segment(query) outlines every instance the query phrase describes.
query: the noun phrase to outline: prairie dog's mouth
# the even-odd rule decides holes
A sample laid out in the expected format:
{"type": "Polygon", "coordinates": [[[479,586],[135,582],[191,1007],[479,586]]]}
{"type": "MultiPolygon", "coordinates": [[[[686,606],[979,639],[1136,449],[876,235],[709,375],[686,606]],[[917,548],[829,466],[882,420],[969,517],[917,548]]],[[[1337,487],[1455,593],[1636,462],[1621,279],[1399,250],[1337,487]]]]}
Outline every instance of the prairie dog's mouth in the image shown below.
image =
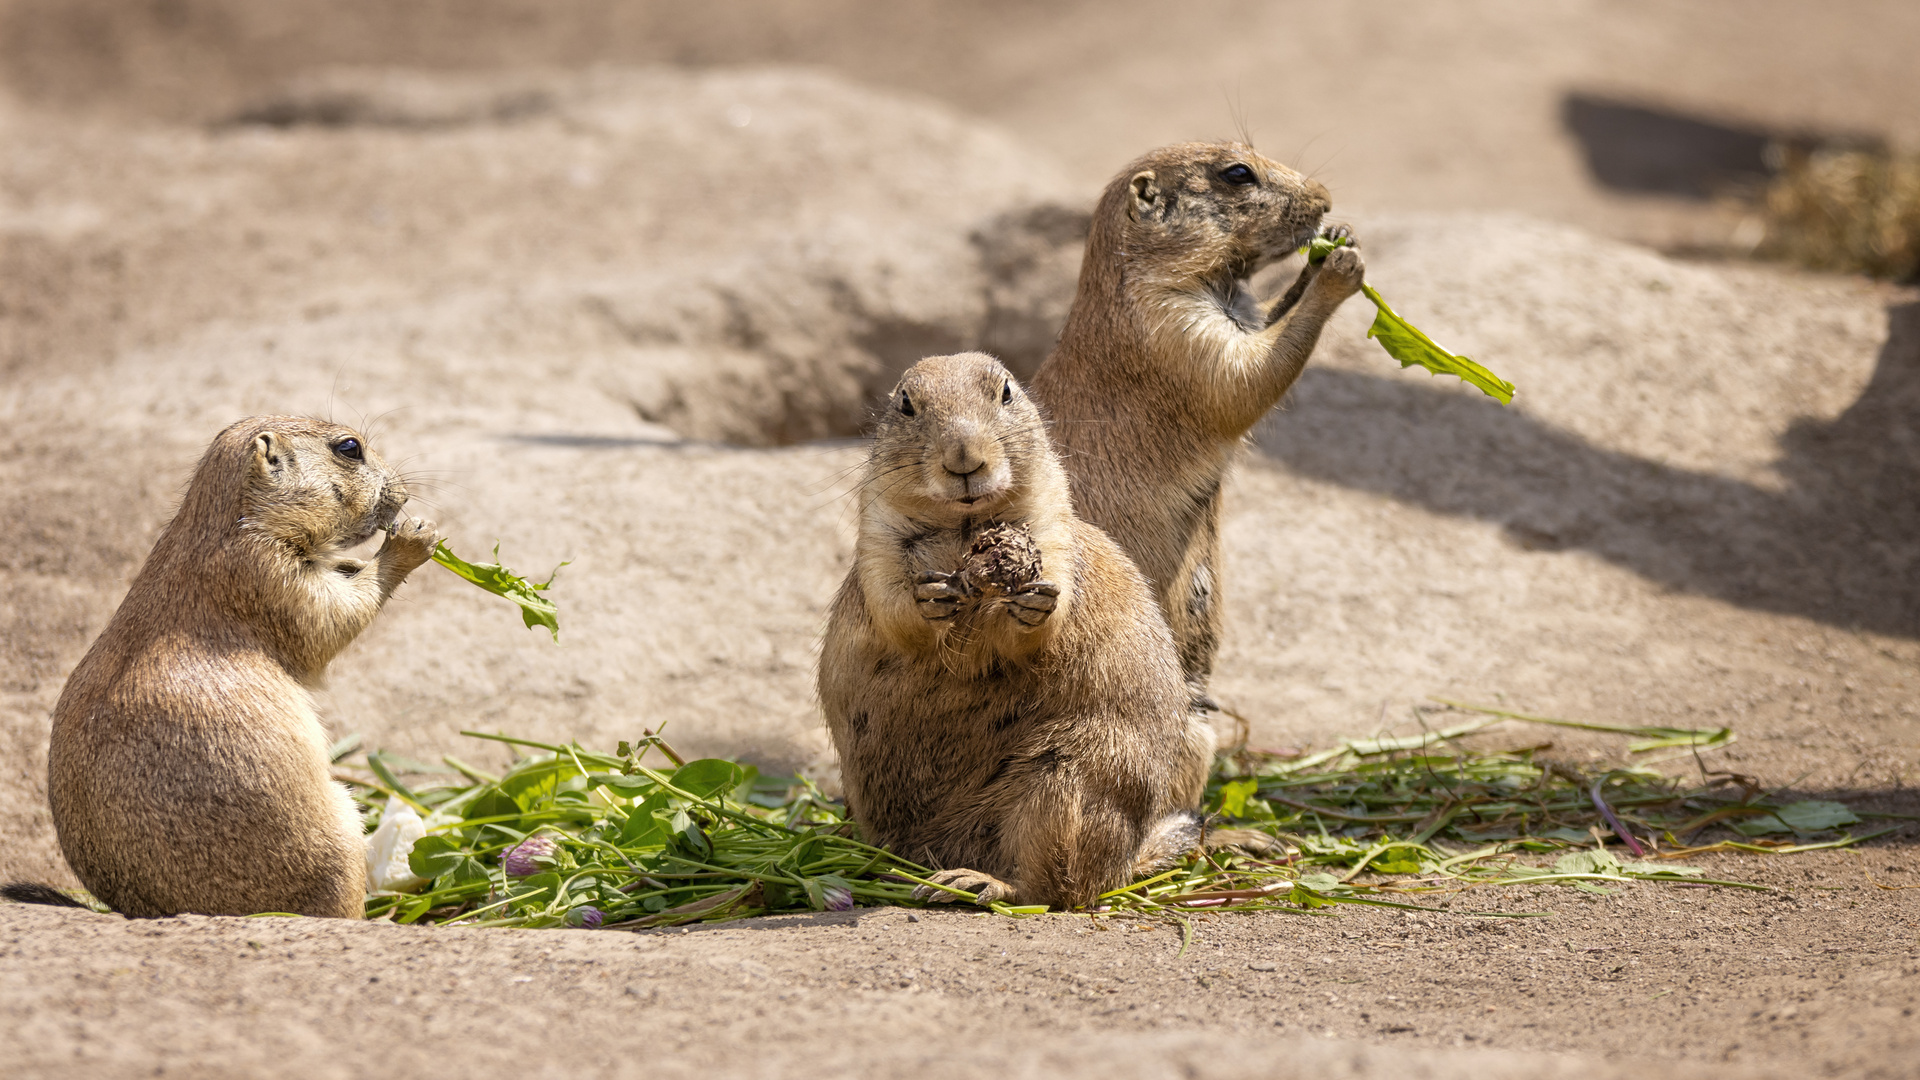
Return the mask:
{"type": "Polygon", "coordinates": [[[383,529],[377,529],[363,531],[344,538],[336,545],[336,552],[342,559],[364,563],[373,559],[387,539],[383,529]]]}
{"type": "Polygon", "coordinates": [[[949,489],[927,492],[933,503],[944,508],[945,512],[968,516],[974,516],[992,509],[1007,498],[1012,489],[1011,483],[984,484],[981,488],[957,491],[949,489]]]}
{"type": "Polygon", "coordinates": [[[1013,488],[1012,468],[1004,461],[965,477],[950,477],[947,483],[958,487],[957,493],[950,488],[940,494],[958,507],[963,507],[970,511],[1005,497],[1013,488]]]}
{"type": "Polygon", "coordinates": [[[1290,242],[1286,246],[1286,253],[1291,254],[1312,243],[1319,235],[1325,223],[1323,217],[1296,231],[1290,242]]]}
{"type": "Polygon", "coordinates": [[[376,539],[382,543],[397,528],[399,521],[399,512],[405,501],[391,502],[383,499],[371,512],[362,519],[357,528],[341,537],[339,547],[348,551],[373,543],[376,539]]]}

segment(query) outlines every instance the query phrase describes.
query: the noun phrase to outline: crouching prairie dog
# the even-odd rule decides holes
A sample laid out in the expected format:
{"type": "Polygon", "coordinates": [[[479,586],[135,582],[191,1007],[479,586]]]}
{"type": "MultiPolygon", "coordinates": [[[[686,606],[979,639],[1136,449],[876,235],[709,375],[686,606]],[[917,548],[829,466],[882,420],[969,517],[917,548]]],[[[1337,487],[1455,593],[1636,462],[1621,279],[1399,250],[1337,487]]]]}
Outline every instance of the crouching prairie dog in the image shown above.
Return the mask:
{"type": "Polygon", "coordinates": [[[1365,269],[1358,250],[1340,247],[1317,266],[1306,266],[1285,294],[1265,304],[1256,302],[1246,284],[1251,274],[1312,240],[1331,204],[1326,188],[1238,143],[1190,143],[1161,148],[1135,161],[1106,187],[1095,211],[1075,297],[1060,340],[1034,376],[1032,391],[1052,419],[1052,435],[1069,473],[1078,515],[1110,533],[1150,581],[1175,637],[1183,669],[1202,704],[1219,638],[1218,557],[1221,486],[1246,434],[1282,397],[1302,371],[1329,316],[1361,285],[1365,269]]]}
{"type": "Polygon", "coordinates": [[[345,789],[329,778],[328,742],[309,695],[329,664],[367,625],[409,572],[426,561],[437,538],[430,522],[394,523],[409,494],[398,476],[349,428],[307,418],[255,417],[220,432],[197,465],[185,495],[114,616],[70,678],[55,708],[48,765],[51,809],[63,855],[85,886],[112,909],[133,917],[278,911],[344,918],[362,917],[366,868],[361,821],[345,789]],[[352,558],[349,551],[392,529],[370,560],[352,558]]]}
{"type": "MultiPolygon", "coordinates": [[[[1200,839],[1198,807],[1215,745],[1212,730],[1193,720],[1172,639],[1139,572],[1107,535],[1073,515],[1065,477],[1036,406],[996,360],[978,353],[925,359],[904,374],[882,413],[860,494],[856,559],[830,611],[818,689],[839,757],[850,811],[871,841],[941,871],[936,880],[988,900],[1076,907],[1179,855],[1200,839]]],[[[922,888],[931,900],[953,895],[922,888]]]]}

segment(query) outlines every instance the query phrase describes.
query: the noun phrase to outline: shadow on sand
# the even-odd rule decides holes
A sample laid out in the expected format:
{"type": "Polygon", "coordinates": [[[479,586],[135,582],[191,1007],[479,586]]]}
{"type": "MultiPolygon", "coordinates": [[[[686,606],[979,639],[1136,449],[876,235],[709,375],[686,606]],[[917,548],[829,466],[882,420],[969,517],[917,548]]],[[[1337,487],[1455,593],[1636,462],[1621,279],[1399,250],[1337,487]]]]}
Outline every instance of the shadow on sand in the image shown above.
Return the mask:
{"type": "Polygon", "coordinates": [[[1827,149],[1884,150],[1884,139],[1861,132],[1778,129],[1726,122],[1662,106],[1573,91],[1562,97],[1561,124],[1580,146],[1591,175],[1600,185],[1616,191],[1706,200],[1728,193],[1754,194],[1776,175],[1787,153],[1827,149]]]}
{"type": "Polygon", "coordinates": [[[1920,429],[1920,301],[1891,308],[1889,333],[1870,383],[1855,403],[1833,422],[1797,420],[1782,438],[1778,470],[1788,483],[1781,493],[1593,446],[1573,435],[1484,399],[1435,392],[1416,382],[1319,368],[1301,378],[1290,410],[1270,418],[1254,433],[1259,451],[1303,476],[1383,494],[1433,511],[1499,522],[1514,543],[1531,550],[1584,549],[1671,588],[1722,599],[1748,608],[1804,616],[1841,627],[1920,638],[1920,429]]]}

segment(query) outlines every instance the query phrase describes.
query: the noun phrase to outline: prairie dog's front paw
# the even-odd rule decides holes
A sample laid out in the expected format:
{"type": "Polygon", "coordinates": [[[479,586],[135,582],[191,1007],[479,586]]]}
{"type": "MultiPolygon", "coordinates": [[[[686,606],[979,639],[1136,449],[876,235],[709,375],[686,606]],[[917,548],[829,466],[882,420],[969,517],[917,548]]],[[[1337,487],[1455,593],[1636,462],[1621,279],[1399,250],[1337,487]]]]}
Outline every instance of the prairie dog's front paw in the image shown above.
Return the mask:
{"type": "Polygon", "coordinates": [[[1035,581],[1008,595],[1007,613],[1028,628],[1037,627],[1049,617],[1057,606],[1060,589],[1057,584],[1043,581],[1035,581]]]}
{"type": "Polygon", "coordinates": [[[1314,290],[1333,293],[1340,301],[1357,292],[1364,279],[1365,273],[1364,259],[1358,250],[1350,246],[1343,246],[1328,253],[1319,267],[1311,286],[1314,290]]]}
{"type": "Polygon", "coordinates": [[[956,574],[930,571],[918,575],[915,582],[914,594],[917,608],[922,616],[929,620],[940,620],[953,617],[967,594],[961,586],[956,574]]]}
{"type": "MultiPolygon", "coordinates": [[[[984,906],[996,901],[1012,901],[1016,891],[1012,885],[984,873],[967,869],[941,870],[929,876],[928,880],[942,886],[974,894],[971,902],[984,906]]],[[[929,902],[951,902],[962,898],[950,892],[921,884],[913,890],[913,898],[929,902]]]]}
{"type": "Polygon", "coordinates": [[[381,561],[403,572],[417,568],[429,559],[435,546],[441,538],[434,523],[424,519],[414,518],[394,525],[378,556],[381,561]]]}

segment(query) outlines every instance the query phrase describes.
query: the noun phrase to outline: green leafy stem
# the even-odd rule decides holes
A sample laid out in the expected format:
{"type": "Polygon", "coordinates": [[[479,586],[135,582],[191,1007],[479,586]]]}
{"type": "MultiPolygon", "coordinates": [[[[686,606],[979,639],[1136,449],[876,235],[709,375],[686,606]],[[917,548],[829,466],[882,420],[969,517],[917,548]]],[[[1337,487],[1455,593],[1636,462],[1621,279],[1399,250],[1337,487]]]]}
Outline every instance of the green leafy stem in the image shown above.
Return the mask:
{"type": "Polygon", "coordinates": [[[514,574],[498,562],[499,543],[494,546],[494,563],[471,563],[454,555],[443,540],[437,543],[431,556],[432,560],[462,578],[519,606],[525,625],[529,628],[545,626],[557,642],[557,605],[544,594],[552,585],[560,567],[556,567],[545,583],[533,583],[514,574]]]}
{"type": "MultiPolygon", "coordinates": [[[[1470,358],[1453,353],[1438,344],[1395,312],[1372,286],[1363,283],[1360,290],[1377,308],[1376,318],[1367,333],[1405,368],[1418,365],[1434,373],[1454,375],[1504,404],[1510,404],[1516,388],[1470,358]]],[[[1311,264],[1318,265],[1332,250],[1350,243],[1349,239],[1320,236],[1304,249],[1311,264]]]]}

